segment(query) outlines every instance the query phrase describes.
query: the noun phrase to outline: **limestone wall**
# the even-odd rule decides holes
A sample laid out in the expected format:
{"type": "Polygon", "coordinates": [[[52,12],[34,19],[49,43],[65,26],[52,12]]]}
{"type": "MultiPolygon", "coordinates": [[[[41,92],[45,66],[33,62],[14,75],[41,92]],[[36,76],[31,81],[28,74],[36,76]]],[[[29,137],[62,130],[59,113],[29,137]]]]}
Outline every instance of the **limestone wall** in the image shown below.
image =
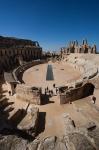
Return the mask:
{"type": "Polygon", "coordinates": [[[16,99],[18,99],[29,102],[30,103],[37,104],[41,104],[41,92],[40,88],[34,87],[30,87],[23,84],[19,84],[18,86],[17,84],[16,91],[16,99]]]}
{"type": "MultiPolygon", "coordinates": [[[[39,109],[36,107],[32,107],[31,109],[31,104],[27,110],[26,114],[22,121],[18,124],[17,128],[20,130],[24,131],[30,135],[32,135],[34,138],[37,132],[38,122],[39,124],[38,120],[39,116],[39,109]]],[[[22,113],[21,113],[22,111],[20,111],[19,116],[19,118],[21,114],[22,115],[22,113]]]]}
{"type": "Polygon", "coordinates": [[[68,88],[68,90],[66,92],[62,93],[60,93],[60,104],[63,104],[75,101],[76,100],[80,99],[93,94],[94,90],[94,85],[90,83],[87,83],[77,88],[76,87],[74,88],[68,88]]]}

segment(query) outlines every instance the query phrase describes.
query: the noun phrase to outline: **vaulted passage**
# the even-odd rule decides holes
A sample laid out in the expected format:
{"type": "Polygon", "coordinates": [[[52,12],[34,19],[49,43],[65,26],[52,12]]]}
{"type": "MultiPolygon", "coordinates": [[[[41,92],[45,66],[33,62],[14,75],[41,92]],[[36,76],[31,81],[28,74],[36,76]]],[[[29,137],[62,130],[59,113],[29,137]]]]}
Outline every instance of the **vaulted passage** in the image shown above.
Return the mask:
{"type": "Polygon", "coordinates": [[[92,95],[93,95],[95,86],[91,83],[88,83],[84,85],[84,91],[83,89],[84,97],[86,97],[92,95]]]}
{"type": "Polygon", "coordinates": [[[53,70],[52,65],[48,65],[47,67],[46,80],[54,80],[53,70]]]}

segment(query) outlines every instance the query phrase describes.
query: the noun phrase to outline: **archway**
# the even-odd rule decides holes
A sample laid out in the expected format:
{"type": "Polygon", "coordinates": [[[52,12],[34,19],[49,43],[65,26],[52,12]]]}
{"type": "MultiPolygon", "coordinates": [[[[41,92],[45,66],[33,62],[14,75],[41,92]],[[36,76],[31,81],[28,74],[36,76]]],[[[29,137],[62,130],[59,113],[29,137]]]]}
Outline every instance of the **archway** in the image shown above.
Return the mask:
{"type": "Polygon", "coordinates": [[[88,48],[86,46],[85,49],[84,53],[88,53],[88,48]]]}
{"type": "Polygon", "coordinates": [[[93,95],[95,86],[91,83],[86,83],[83,87],[83,92],[84,96],[82,97],[86,97],[92,95],[93,95]]]}

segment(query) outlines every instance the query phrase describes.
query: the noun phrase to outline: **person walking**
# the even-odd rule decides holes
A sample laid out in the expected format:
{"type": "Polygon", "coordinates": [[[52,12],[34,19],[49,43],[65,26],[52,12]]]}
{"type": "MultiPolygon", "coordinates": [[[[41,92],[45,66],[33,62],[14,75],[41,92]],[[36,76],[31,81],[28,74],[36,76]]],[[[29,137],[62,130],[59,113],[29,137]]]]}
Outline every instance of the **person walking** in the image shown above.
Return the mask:
{"type": "Polygon", "coordinates": [[[58,92],[58,88],[56,88],[56,95],[58,92]]]}
{"type": "Polygon", "coordinates": [[[93,95],[92,99],[95,105],[96,99],[96,97],[94,96],[93,95]]]}
{"type": "Polygon", "coordinates": [[[48,93],[48,85],[46,89],[47,91],[48,93]]]}
{"type": "Polygon", "coordinates": [[[55,84],[53,84],[54,89],[55,88],[55,84]]]}
{"type": "Polygon", "coordinates": [[[53,90],[51,90],[51,96],[53,96],[53,90]]]}
{"type": "Polygon", "coordinates": [[[45,96],[46,94],[46,87],[45,89],[45,96]]]}

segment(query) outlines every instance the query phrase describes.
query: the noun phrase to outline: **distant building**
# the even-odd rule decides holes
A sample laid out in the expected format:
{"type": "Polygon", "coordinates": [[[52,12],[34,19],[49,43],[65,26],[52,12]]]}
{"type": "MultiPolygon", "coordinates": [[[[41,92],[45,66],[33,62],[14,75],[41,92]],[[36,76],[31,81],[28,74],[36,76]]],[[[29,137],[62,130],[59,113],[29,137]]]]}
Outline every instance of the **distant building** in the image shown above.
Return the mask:
{"type": "Polygon", "coordinates": [[[23,39],[19,39],[10,37],[6,37],[0,36],[0,73],[4,72],[2,71],[7,71],[11,69],[16,66],[17,66],[23,62],[21,61],[29,61],[37,59],[41,59],[42,55],[42,48],[40,47],[38,42],[36,41],[27,40],[23,39]]]}
{"type": "Polygon", "coordinates": [[[82,45],[79,45],[78,41],[77,40],[75,41],[71,41],[67,47],[65,47],[61,48],[61,52],[68,53],[94,53],[95,55],[96,51],[96,46],[95,44],[92,48],[88,43],[87,40],[83,40],[82,45]]]}

